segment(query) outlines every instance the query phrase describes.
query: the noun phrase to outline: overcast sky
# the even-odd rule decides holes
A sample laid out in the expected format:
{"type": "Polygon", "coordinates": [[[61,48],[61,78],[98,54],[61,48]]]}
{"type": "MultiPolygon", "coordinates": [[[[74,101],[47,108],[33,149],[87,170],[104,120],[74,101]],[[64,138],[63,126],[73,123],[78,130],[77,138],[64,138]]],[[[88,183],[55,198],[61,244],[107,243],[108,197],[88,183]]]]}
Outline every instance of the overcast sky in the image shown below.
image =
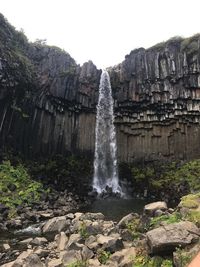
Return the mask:
{"type": "Polygon", "coordinates": [[[35,41],[35,39],[47,39],[47,44],[59,46],[65,50],[80,64],[91,59],[99,68],[103,68],[120,63],[130,51],[141,46],[146,48],[175,36],[189,36],[194,34],[200,32],[200,0],[56,0],[0,0],[0,12],[18,29],[22,28],[30,41],[35,41]]]}

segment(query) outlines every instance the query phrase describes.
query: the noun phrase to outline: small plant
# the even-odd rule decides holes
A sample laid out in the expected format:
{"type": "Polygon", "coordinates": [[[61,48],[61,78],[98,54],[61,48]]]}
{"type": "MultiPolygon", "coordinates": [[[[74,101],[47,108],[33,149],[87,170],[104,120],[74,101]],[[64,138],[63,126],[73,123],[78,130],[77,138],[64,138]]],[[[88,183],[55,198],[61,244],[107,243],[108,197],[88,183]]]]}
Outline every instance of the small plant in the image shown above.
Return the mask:
{"type": "Polygon", "coordinates": [[[172,260],[166,259],[168,260],[163,260],[163,258],[159,257],[154,257],[152,258],[148,256],[143,255],[139,255],[138,257],[137,255],[133,262],[133,267],[173,267],[173,265],[172,260]]]}
{"type": "Polygon", "coordinates": [[[82,222],[79,228],[79,232],[82,238],[86,239],[89,235],[87,232],[86,223],[84,222],[82,222]]]}
{"type": "Polygon", "coordinates": [[[138,225],[139,227],[140,219],[138,218],[136,218],[130,222],[126,224],[126,228],[128,229],[131,234],[133,238],[133,239],[137,239],[138,238],[140,234],[138,230],[138,225]]]}
{"type": "Polygon", "coordinates": [[[109,259],[111,255],[111,253],[107,251],[103,250],[100,250],[98,254],[98,259],[101,264],[106,264],[106,263],[109,259]]]}
{"type": "Polygon", "coordinates": [[[173,267],[173,265],[172,260],[166,259],[168,260],[163,260],[161,266],[162,267],[173,267]]]}
{"type": "Polygon", "coordinates": [[[188,266],[188,265],[190,262],[192,258],[192,255],[189,255],[187,252],[180,248],[178,248],[177,247],[176,252],[177,261],[180,267],[184,267],[188,266]]]}

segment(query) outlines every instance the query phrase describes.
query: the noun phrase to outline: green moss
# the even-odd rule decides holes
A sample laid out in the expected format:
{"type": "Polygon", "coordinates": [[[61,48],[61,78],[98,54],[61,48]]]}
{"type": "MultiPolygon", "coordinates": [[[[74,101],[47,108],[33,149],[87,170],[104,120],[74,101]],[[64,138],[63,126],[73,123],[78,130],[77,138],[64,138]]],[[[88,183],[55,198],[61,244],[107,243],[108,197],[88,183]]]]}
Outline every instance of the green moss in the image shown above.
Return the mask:
{"type": "Polygon", "coordinates": [[[149,226],[150,229],[158,227],[164,222],[164,223],[168,224],[180,222],[182,218],[181,217],[180,213],[176,212],[176,213],[168,215],[162,215],[158,217],[151,218],[149,226]]]}
{"type": "Polygon", "coordinates": [[[200,211],[194,210],[190,210],[186,216],[185,215],[185,219],[194,223],[199,227],[200,227],[200,211]]]}
{"type": "Polygon", "coordinates": [[[193,209],[198,208],[198,207],[200,204],[200,196],[197,194],[191,194],[187,195],[181,198],[181,201],[179,205],[182,207],[193,209]]]}

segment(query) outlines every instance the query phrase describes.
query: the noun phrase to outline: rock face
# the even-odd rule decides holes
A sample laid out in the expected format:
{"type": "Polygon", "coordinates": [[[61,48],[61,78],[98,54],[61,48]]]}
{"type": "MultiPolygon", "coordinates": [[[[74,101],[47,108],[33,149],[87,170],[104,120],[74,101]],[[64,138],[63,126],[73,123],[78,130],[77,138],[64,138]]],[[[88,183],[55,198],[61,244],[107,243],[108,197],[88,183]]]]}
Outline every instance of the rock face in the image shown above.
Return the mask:
{"type": "MultiPolygon", "coordinates": [[[[70,152],[77,153],[94,153],[95,117],[99,83],[101,73],[91,61],[87,62],[80,67],[69,54],[55,47],[50,47],[41,43],[29,44],[26,38],[22,33],[16,32],[12,26],[0,15],[1,30],[0,36],[0,146],[7,145],[29,155],[39,154],[48,155],[70,152]]],[[[188,159],[200,156],[200,148],[199,144],[200,132],[199,122],[200,118],[200,50],[199,46],[200,36],[196,36],[186,39],[176,38],[146,50],[142,48],[132,51],[121,64],[109,69],[114,98],[119,161],[131,162],[136,160],[169,159],[188,159]]]]}
{"type": "Polygon", "coordinates": [[[112,86],[115,96],[116,118],[118,145],[118,152],[121,161],[132,161],[133,159],[154,157],[185,158],[195,157],[199,155],[199,151],[196,143],[199,138],[199,104],[200,98],[199,47],[199,35],[192,38],[183,40],[180,38],[172,39],[165,43],[146,50],[142,48],[133,51],[126,57],[124,62],[110,70],[112,86]]]}

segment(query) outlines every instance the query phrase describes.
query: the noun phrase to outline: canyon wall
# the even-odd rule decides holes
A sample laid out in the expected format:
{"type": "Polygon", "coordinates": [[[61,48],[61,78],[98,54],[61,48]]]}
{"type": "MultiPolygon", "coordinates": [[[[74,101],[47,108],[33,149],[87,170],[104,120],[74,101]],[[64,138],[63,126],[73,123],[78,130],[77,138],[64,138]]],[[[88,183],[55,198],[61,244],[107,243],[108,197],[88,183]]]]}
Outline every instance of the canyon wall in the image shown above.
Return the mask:
{"type": "MultiPolygon", "coordinates": [[[[0,20],[1,26],[0,37],[0,145],[3,150],[10,148],[23,153],[28,156],[39,155],[47,156],[57,153],[65,154],[69,152],[89,154],[93,155],[94,151],[95,121],[96,106],[98,98],[98,89],[101,71],[90,61],[80,66],[74,61],[68,53],[56,47],[51,47],[41,42],[29,43],[23,34],[16,31],[1,15],[0,20]]],[[[200,154],[200,63],[200,36],[195,36],[187,39],[175,38],[146,50],[142,48],[132,51],[120,65],[109,68],[115,107],[115,123],[117,132],[118,154],[119,160],[128,162],[142,160],[166,159],[168,160],[198,158],[200,154]]]]}

